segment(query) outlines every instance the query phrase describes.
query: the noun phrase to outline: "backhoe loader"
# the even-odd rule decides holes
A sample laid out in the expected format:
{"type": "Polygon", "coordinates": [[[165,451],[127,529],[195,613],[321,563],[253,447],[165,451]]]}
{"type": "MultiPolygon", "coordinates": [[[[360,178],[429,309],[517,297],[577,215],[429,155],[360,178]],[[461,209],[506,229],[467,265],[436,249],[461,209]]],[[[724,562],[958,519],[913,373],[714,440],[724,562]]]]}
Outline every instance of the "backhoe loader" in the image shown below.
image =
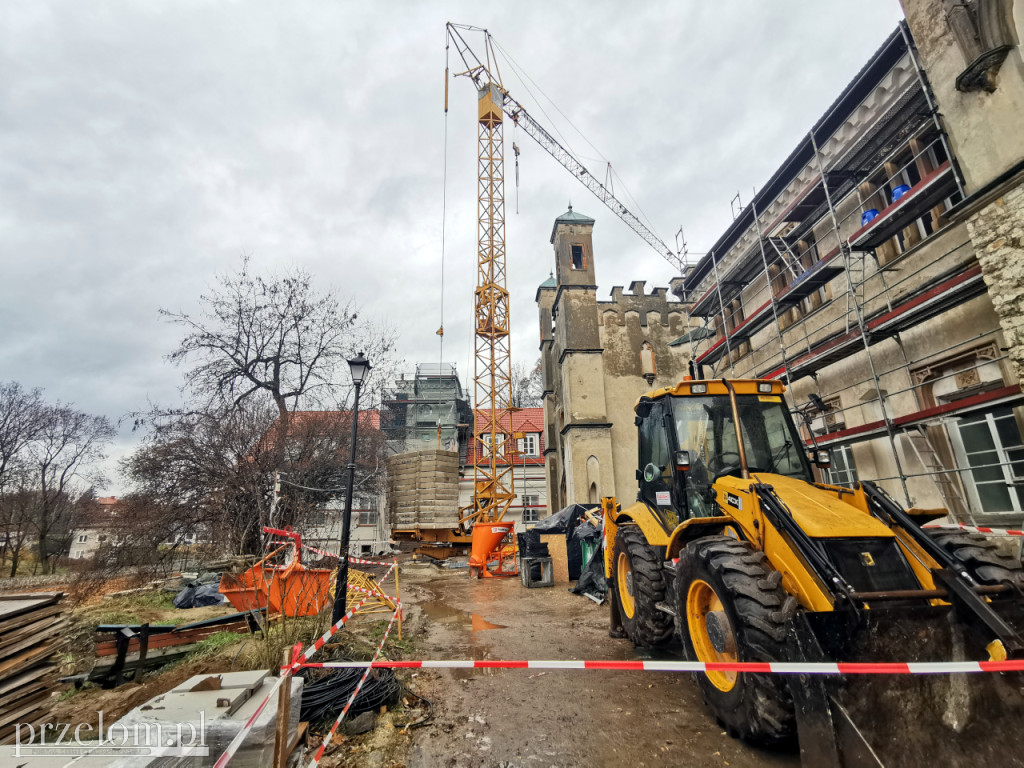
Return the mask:
{"type": "MultiPolygon", "coordinates": [[[[612,627],[640,647],[658,647],[677,636],[689,660],[705,662],[802,662],[999,660],[1024,657],[1024,577],[1019,563],[981,535],[922,526],[946,514],[946,509],[904,509],[876,483],[861,480],[853,489],[816,481],[811,465],[828,466],[828,451],[808,450],[785,403],[781,381],[745,379],[695,380],[688,376],[676,386],[647,393],[635,406],[639,448],[637,501],[622,507],[613,496],[602,500],[605,519],[605,569],[611,597],[612,627]]],[[[1024,722],[1021,673],[843,677],[708,671],[696,675],[706,705],[729,734],[758,745],[799,744],[804,766],[1024,765],[1019,726],[1024,722]]]]}

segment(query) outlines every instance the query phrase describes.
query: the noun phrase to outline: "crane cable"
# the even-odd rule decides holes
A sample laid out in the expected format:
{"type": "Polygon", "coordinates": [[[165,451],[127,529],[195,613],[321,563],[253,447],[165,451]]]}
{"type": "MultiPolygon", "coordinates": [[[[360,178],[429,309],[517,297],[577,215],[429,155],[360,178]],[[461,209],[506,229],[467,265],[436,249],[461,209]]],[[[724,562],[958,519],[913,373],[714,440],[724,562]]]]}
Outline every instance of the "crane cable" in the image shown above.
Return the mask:
{"type": "Polygon", "coordinates": [[[448,93],[449,71],[449,52],[450,40],[446,34],[446,50],[444,119],[443,165],[442,204],[441,251],[440,327],[436,333],[439,337],[439,362],[438,375],[442,375],[443,367],[444,310],[445,247],[446,207],[447,177],[448,123],[448,93]]]}
{"type": "MultiPolygon", "coordinates": [[[[582,158],[558,127],[558,123],[549,115],[526,81],[528,80],[551,106],[582,139],[588,145],[597,153],[601,160],[611,166],[610,162],[602,153],[547,94],[518,63],[504,47],[492,38],[493,43],[496,49],[508,63],[509,69],[518,79],[528,94],[534,99],[538,108],[554,131],[573,155],[578,158],[582,158]]],[[[611,173],[619,182],[629,200],[635,209],[639,212],[648,228],[654,230],[653,223],[628,188],[621,176],[612,168],[611,173]]]]}

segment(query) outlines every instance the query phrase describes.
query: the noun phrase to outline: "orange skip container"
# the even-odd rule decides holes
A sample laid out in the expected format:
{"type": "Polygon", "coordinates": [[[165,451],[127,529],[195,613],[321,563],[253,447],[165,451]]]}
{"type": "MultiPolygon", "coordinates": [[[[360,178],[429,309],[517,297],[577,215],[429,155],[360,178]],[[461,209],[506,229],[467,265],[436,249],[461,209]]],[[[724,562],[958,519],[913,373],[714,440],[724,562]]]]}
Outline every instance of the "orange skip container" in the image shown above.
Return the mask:
{"type": "Polygon", "coordinates": [[[274,569],[268,592],[268,599],[271,612],[283,614],[288,617],[316,615],[330,602],[331,569],[305,568],[297,559],[285,567],[274,569]]]}
{"type": "Polygon", "coordinates": [[[270,577],[261,562],[241,574],[223,573],[218,591],[223,594],[235,609],[239,611],[261,610],[268,607],[268,589],[270,577]]]}
{"type": "Polygon", "coordinates": [[[295,550],[294,560],[286,566],[264,566],[266,560],[283,550],[287,545],[278,548],[242,574],[223,573],[219,590],[238,611],[269,609],[270,614],[279,613],[289,617],[315,615],[329,603],[332,570],[305,567],[301,563],[301,535],[288,528],[282,530],[264,527],[264,532],[293,538],[295,550]]]}

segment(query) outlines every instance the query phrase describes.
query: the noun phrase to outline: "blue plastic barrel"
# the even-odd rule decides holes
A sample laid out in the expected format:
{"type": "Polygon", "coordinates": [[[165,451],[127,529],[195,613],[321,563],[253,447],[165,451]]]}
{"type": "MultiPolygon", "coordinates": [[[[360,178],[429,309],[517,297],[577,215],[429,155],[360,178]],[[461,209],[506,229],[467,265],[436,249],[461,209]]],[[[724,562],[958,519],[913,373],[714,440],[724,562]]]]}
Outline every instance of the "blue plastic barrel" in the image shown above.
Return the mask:
{"type": "Polygon", "coordinates": [[[865,226],[869,223],[880,214],[877,209],[870,209],[863,212],[861,218],[861,227],[865,226]]]}
{"type": "Polygon", "coordinates": [[[894,203],[900,199],[905,194],[910,191],[910,185],[903,184],[898,186],[893,189],[891,198],[891,202],[894,203]]]}

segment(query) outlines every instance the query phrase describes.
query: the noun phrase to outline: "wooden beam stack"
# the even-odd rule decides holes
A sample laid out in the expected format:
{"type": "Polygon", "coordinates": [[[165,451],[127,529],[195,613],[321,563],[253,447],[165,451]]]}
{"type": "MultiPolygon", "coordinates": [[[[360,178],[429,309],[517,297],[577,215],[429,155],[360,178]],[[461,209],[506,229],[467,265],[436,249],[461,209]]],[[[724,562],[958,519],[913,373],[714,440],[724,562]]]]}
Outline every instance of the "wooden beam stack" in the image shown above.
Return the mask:
{"type": "Polygon", "coordinates": [[[47,721],[52,703],[51,694],[56,688],[59,675],[59,653],[66,641],[67,622],[62,604],[63,592],[45,592],[40,593],[0,596],[0,744],[14,743],[16,723],[36,725],[47,721]]]}

